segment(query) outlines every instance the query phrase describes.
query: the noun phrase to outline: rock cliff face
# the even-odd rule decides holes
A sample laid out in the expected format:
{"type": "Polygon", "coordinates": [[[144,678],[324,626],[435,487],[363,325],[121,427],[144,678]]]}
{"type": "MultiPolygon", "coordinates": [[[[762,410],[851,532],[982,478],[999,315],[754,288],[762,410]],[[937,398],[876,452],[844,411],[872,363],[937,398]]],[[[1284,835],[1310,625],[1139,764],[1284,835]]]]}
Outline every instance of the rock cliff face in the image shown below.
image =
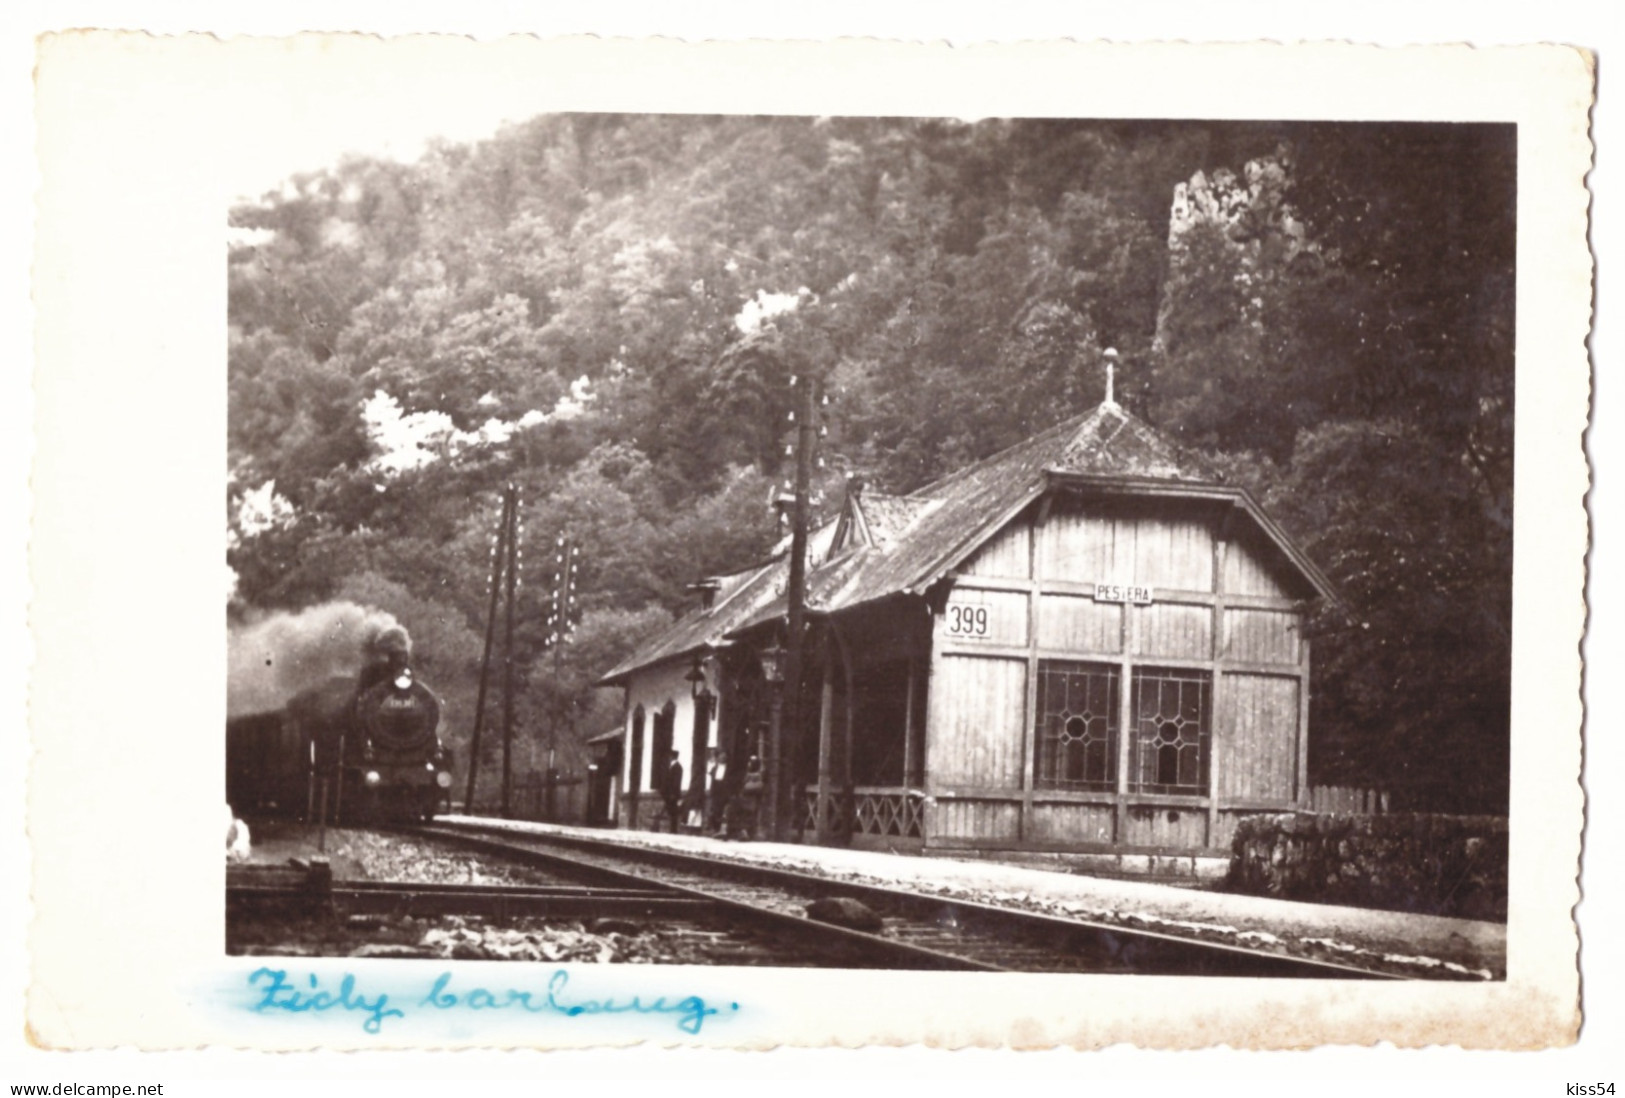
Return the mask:
{"type": "Polygon", "coordinates": [[[1188,182],[1176,184],[1170,214],[1169,247],[1179,252],[1183,237],[1199,224],[1217,227],[1238,244],[1261,241],[1265,236],[1278,235],[1301,248],[1304,244],[1304,231],[1285,199],[1290,164],[1283,152],[1271,157],[1250,161],[1244,166],[1242,179],[1226,167],[1216,170],[1211,177],[1199,170],[1188,182]]]}
{"type": "Polygon", "coordinates": [[[1324,257],[1320,245],[1311,240],[1288,199],[1291,176],[1290,151],[1283,147],[1271,156],[1248,161],[1239,176],[1228,168],[1196,173],[1174,187],[1168,229],[1168,276],[1163,292],[1152,346],[1166,354],[1178,343],[1177,329],[1189,326],[1188,314],[1219,308],[1225,286],[1237,295],[1233,307],[1245,324],[1261,332],[1262,287],[1301,262],[1318,264],[1324,257]],[[1188,315],[1183,324],[1175,316],[1180,313],[1188,315]]]}

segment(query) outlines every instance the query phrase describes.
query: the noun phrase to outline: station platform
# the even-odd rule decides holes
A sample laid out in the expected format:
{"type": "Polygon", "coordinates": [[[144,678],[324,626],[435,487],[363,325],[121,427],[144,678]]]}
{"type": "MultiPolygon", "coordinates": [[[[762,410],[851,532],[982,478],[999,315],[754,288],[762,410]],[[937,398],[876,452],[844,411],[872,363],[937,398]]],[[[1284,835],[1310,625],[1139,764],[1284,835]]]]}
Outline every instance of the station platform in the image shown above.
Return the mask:
{"type": "Polygon", "coordinates": [[[1014,907],[1205,940],[1284,948],[1289,952],[1360,965],[1379,959],[1385,969],[1504,980],[1506,972],[1506,926],[1500,923],[1271,899],[1137,880],[1098,877],[995,862],[808,845],[726,841],[697,835],[578,827],[525,821],[452,815],[438,820],[686,852],[720,860],[790,869],[832,879],[886,885],[963,900],[1014,907]]]}

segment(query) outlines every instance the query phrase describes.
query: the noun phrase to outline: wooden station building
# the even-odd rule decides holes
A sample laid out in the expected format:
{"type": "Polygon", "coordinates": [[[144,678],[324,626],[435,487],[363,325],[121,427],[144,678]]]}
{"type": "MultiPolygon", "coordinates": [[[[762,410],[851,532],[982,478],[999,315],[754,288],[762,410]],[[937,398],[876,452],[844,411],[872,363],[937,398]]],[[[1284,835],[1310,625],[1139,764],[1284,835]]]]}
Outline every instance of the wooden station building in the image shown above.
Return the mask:
{"type": "MultiPolygon", "coordinates": [[[[1154,859],[1226,854],[1238,816],[1305,804],[1311,648],[1303,630],[1313,599],[1338,599],[1327,580],[1248,494],[1160,436],[1109,398],[1098,408],[903,497],[850,488],[838,517],[809,539],[806,591],[808,631],[800,687],[799,735],[787,737],[795,826],[805,840],[937,852],[1043,852],[1110,856],[1126,868],[1155,868],[1154,859]]],[[[677,750],[690,812],[732,795],[751,755],[761,751],[770,707],[758,653],[784,641],[788,555],[700,585],[703,603],[600,680],[627,692],[614,807],[619,826],[648,827],[661,815],[661,780],[677,750]]]]}

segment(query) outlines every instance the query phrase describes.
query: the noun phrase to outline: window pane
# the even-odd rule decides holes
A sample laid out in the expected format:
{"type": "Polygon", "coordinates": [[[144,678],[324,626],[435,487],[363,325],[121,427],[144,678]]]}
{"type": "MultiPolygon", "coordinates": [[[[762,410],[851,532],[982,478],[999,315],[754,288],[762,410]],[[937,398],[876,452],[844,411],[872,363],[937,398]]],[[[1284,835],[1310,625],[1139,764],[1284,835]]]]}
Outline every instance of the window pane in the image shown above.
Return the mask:
{"type": "Polygon", "coordinates": [[[1043,660],[1039,665],[1038,712],[1035,717],[1035,785],[1040,788],[1091,791],[1115,791],[1116,784],[1118,673],[1116,666],[1043,660]]]}
{"type": "Polygon", "coordinates": [[[1141,668],[1135,671],[1131,785],[1136,791],[1198,795],[1207,793],[1207,762],[1210,750],[1209,709],[1210,678],[1206,672],[1184,669],[1141,668]]]}

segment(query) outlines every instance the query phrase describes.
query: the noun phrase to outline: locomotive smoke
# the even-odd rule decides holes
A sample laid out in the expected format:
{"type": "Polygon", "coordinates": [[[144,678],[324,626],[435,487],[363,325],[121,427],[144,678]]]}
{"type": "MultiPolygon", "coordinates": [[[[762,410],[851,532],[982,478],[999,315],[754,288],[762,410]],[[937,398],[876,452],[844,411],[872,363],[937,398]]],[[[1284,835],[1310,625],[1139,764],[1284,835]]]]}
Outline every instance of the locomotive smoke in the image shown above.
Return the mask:
{"type": "Polygon", "coordinates": [[[296,695],[335,676],[359,673],[373,644],[388,629],[402,629],[396,619],[386,612],[349,602],[335,602],[294,613],[278,612],[228,629],[228,718],[278,710],[296,695]]]}

